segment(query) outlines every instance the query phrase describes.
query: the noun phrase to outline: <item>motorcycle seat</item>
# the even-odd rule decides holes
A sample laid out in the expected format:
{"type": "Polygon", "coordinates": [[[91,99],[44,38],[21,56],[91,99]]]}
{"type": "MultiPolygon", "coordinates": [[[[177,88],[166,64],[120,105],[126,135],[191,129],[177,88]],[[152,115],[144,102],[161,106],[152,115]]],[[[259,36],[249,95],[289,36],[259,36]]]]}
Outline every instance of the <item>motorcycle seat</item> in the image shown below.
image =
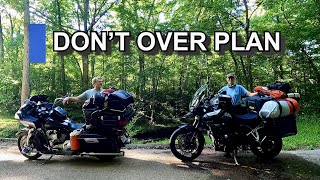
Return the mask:
{"type": "Polygon", "coordinates": [[[236,114],[234,116],[235,119],[243,121],[250,121],[258,118],[258,114],[254,112],[250,112],[245,114],[240,115],[236,114]]]}

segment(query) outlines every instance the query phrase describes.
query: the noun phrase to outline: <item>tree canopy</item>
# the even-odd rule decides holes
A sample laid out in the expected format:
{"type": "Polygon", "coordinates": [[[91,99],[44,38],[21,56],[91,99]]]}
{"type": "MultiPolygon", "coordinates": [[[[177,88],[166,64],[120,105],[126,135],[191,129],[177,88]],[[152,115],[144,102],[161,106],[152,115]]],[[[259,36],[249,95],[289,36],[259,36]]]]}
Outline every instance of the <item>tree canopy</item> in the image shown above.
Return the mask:
{"type": "MultiPolygon", "coordinates": [[[[225,75],[231,72],[237,73],[238,83],[243,85],[251,92],[256,85],[265,86],[276,81],[282,81],[289,82],[295,91],[301,94],[303,112],[311,112],[318,113],[320,109],[320,85],[320,0],[314,0],[216,0],[147,0],[143,1],[127,0],[81,0],[37,0],[30,0],[30,23],[43,23],[47,25],[47,64],[30,64],[30,87],[32,95],[41,94],[47,94],[52,98],[59,97],[69,94],[78,95],[90,86],[90,78],[100,75],[104,80],[104,88],[111,86],[126,90],[132,93],[137,101],[138,116],[137,121],[164,124],[176,122],[187,109],[188,103],[193,93],[201,84],[209,79],[212,85],[212,89],[216,91],[226,84],[225,75]],[[278,55],[266,56],[259,53],[253,56],[240,56],[229,51],[222,55],[215,53],[209,55],[202,53],[196,56],[182,56],[175,53],[168,55],[164,53],[159,53],[155,55],[147,55],[132,46],[130,56],[118,51],[115,46],[111,55],[102,54],[81,55],[75,52],[69,55],[63,55],[53,51],[52,33],[61,30],[71,33],[81,30],[86,32],[107,30],[118,31],[129,31],[136,36],[142,31],[160,31],[165,33],[169,31],[202,31],[213,38],[214,31],[236,31],[246,38],[252,30],[261,33],[265,31],[280,31],[285,40],[285,55],[278,55]]],[[[23,1],[0,0],[0,114],[13,114],[20,105],[20,99],[22,79],[23,45],[23,20],[24,16],[23,1]]]]}

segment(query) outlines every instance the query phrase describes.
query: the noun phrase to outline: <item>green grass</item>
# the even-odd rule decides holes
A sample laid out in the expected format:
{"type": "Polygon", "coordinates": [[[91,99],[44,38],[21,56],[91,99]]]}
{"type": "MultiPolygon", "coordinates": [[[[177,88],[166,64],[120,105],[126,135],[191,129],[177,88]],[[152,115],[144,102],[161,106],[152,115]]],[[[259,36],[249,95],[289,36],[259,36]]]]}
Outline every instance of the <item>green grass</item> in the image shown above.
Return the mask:
{"type": "MultiPolygon", "coordinates": [[[[313,115],[307,115],[303,116],[301,115],[297,117],[298,135],[287,137],[283,139],[284,148],[285,150],[304,149],[311,149],[320,148],[320,117],[313,115]]],[[[10,138],[15,137],[15,133],[20,129],[19,122],[11,117],[4,117],[0,116],[0,137],[10,138]]],[[[136,127],[131,124],[128,124],[127,128],[131,136],[135,134],[135,133],[152,129],[152,126],[145,127],[141,126],[136,127]]],[[[146,143],[159,144],[169,144],[169,139],[158,140],[154,140],[142,141],[133,139],[134,144],[146,143]]],[[[206,144],[212,144],[210,139],[206,134],[205,137],[206,144]]]]}
{"type": "Polygon", "coordinates": [[[12,138],[17,137],[14,135],[18,132],[19,128],[19,122],[16,120],[10,117],[0,117],[0,137],[8,138],[12,138]]]}
{"type": "Polygon", "coordinates": [[[298,135],[294,136],[287,137],[283,139],[284,149],[288,150],[301,149],[311,149],[320,148],[320,117],[319,117],[315,115],[307,115],[303,116],[298,116],[297,121],[298,135]]]}

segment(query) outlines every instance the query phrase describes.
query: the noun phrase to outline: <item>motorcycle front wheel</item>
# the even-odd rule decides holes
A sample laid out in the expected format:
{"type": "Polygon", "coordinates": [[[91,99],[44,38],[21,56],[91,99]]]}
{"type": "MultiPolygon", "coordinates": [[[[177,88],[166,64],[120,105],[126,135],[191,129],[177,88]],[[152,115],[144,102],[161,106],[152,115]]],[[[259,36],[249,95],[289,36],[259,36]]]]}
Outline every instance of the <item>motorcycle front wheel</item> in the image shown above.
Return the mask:
{"type": "Polygon", "coordinates": [[[27,135],[20,135],[18,138],[18,147],[21,154],[31,160],[35,160],[39,158],[42,154],[38,153],[37,149],[34,146],[32,142],[30,146],[27,145],[27,135]],[[28,151],[29,152],[24,152],[24,148],[29,148],[28,151]]]}
{"type": "Polygon", "coordinates": [[[260,145],[258,144],[254,144],[250,146],[251,150],[255,156],[259,157],[258,158],[266,160],[275,158],[280,152],[282,148],[282,139],[281,137],[267,136],[260,145]]]}
{"type": "Polygon", "coordinates": [[[174,156],[183,161],[191,161],[196,158],[200,155],[204,147],[205,140],[203,135],[200,130],[192,129],[178,129],[171,135],[170,140],[170,147],[171,151],[174,155],[174,156]]]}

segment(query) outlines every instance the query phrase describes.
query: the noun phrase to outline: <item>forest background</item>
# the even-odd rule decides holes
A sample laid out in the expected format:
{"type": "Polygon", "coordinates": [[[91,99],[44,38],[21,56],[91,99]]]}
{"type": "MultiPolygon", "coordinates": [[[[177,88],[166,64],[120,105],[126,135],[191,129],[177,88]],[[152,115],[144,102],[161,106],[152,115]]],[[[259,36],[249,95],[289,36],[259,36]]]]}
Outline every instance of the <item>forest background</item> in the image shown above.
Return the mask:
{"type": "MultiPolygon", "coordinates": [[[[127,0],[29,0],[20,1],[10,0],[0,0],[0,115],[4,119],[10,119],[20,106],[21,100],[21,94],[30,95],[45,94],[49,96],[52,102],[56,97],[61,97],[65,95],[78,95],[91,86],[91,77],[100,76],[104,79],[104,88],[114,87],[128,91],[135,96],[137,114],[130,126],[135,131],[156,126],[171,126],[181,123],[181,116],[188,111],[188,104],[194,92],[199,88],[201,84],[209,80],[211,84],[212,91],[216,91],[226,84],[226,74],[233,72],[237,74],[239,83],[251,91],[258,85],[265,86],[277,81],[289,82],[293,92],[301,93],[301,121],[309,121],[305,126],[313,126],[317,124],[320,107],[320,45],[320,0],[214,0],[147,0],[143,1],[127,0]],[[249,36],[250,31],[257,31],[262,34],[266,31],[280,31],[285,40],[285,55],[278,55],[266,56],[259,53],[253,56],[239,56],[230,51],[223,55],[207,55],[203,53],[197,56],[182,56],[175,53],[168,55],[161,53],[154,55],[147,55],[141,52],[132,44],[130,55],[126,55],[118,51],[116,45],[111,55],[81,55],[75,52],[69,55],[62,55],[52,51],[53,32],[58,30],[72,33],[79,30],[87,32],[107,30],[118,31],[129,31],[134,36],[143,31],[202,31],[213,38],[214,31],[237,31],[243,38],[244,43],[249,36]],[[30,64],[30,71],[26,75],[29,79],[29,89],[22,88],[23,79],[24,46],[24,34],[27,29],[25,23],[46,24],[47,45],[46,64],[30,64]]],[[[67,107],[71,117],[78,121],[82,121],[81,107],[74,105],[67,107]]],[[[319,132],[319,126],[316,126],[315,133],[319,132]]]]}

